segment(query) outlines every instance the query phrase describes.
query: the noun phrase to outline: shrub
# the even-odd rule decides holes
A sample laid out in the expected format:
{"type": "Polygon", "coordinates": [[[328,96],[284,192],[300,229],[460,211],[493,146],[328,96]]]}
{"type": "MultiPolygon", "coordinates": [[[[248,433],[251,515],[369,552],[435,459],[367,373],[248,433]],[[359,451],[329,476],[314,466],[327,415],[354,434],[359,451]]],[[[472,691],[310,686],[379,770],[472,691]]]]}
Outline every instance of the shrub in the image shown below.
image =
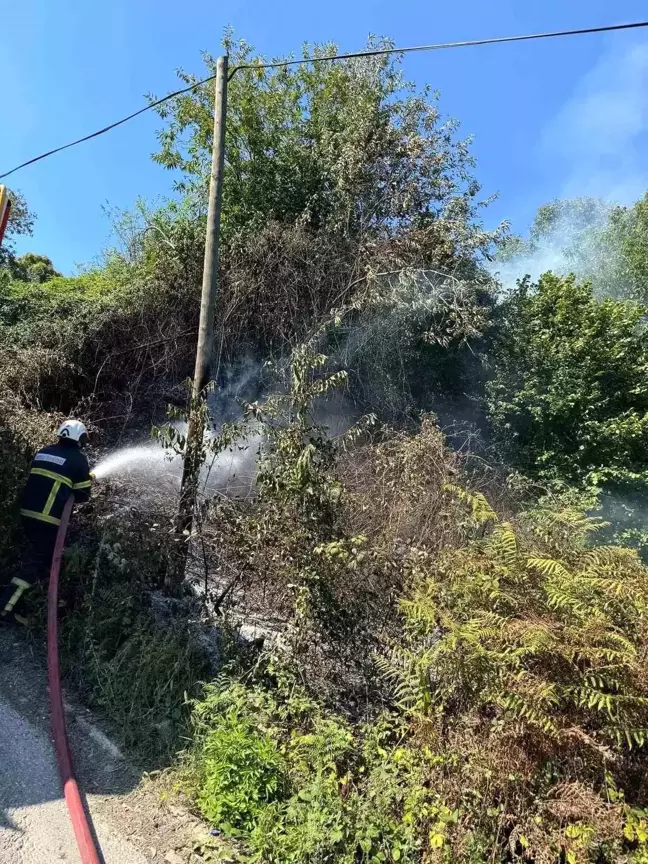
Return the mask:
{"type": "Polygon", "coordinates": [[[116,229],[122,234],[125,251],[108,253],[104,262],[70,279],[56,276],[43,283],[0,279],[0,379],[5,376],[24,404],[47,410],[83,413],[86,418],[127,422],[133,413],[141,413],[161,398],[161,393],[184,379],[192,366],[188,339],[196,333],[199,304],[199,275],[184,245],[193,248],[201,230],[199,217],[189,218],[183,207],[170,205],[153,213],[141,206],[133,215],[121,216],[116,229]]]}
{"type": "Polygon", "coordinates": [[[439,770],[433,770],[429,781],[450,808],[459,810],[458,822],[444,833],[444,842],[458,859],[477,835],[487,839],[490,852],[503,860],[507,847],[519,857],[552,862],[565,853],[569,861],[619,860],[624,844],[623,826],[634,819],[624,802],[609,791],[622,787],[636,800],[639,789],[636,771],[648,732],[648,695],[643,668],[647,649],[648,573],[632,550],[588,546],[587,539],[598,523],[553,499],[519,518],[519,526],[501,522],[483,497],[461,493],[469,504],[476,524],[486,528],[486,536],[464,549],[447,550],[438,559],[412,549],[410,568],[414,587],[402,605],[407,636],[380,665],[392,682],[397,705],[418,724],[418,735],[439,757],[439,770]]]}
{"type": "Polygon", "coordinates": [[[6,379],[0,373],[0,459],[4,468],[0,472],[0,559],[5,567],[11,567],[17,552],[16,544],[19,501],[28,472],[33,453],[50,441],[60,418],[25,408],[7,385],[6,379]]]}
{"type": "Polygon", "coordinates": [[[241,685],[235,685],[222,691],[212,684],[207,688],[204,700],[198,703],[194,712],[194,720],[201,756],[194,764],[199,772],[195,779],[198,789],[198,804],[205,817],[216,824],[249,831],[253,829],[261,810],[272,802],[282,797],[285,771],[284,759],[271,728],[271,718],[268,712],[269,698],[261,691],[248,691],[241,685]]]}
{"type": "Polygon", "coordinates": [[[648,362],[648,333],[642,321],[645,310],[641,305],[612,300],[596,300],[589,285],[577,283],[574,277],[562,278],[546,273],[535,286],[525,280],[502,304],[497,338],[494,347],[494,376],[488,387],[488,407],[495,431],[509,458],[525,471],[580,483],[598,472],[607,472],[606,481],[632,473],[644,473],[648,465],[648,384],[643,370],[648,362]]]}
{"type": "MultiPolygon", "coordinates": [[[[648,573],[632,550],[591,546],[588,539],[601,523],[583,514],[577,495],[547,498],[511,523],[501,521],[484,496],[455,487],[447,491],[460,499],[468,543],[434,550],[409,542],[398,561],[404,570],[403,631],[386,642],[376,661],[387,689],[362,718],[329,709],[302,684],[302,656],[284,640],[245,680],[221,678],[194,707],[195,734],[182,784],[203,814],[240,842],[245,853],[270,864],[309,862],[451,861],[467,864],[521,860],[546,863],[640,862],[648,852],[648,813],[642,809],[642,782],[648,726],[648,693],[644,672],[648,630],[648,573]]],[[[384,555],[374,544],[368,554],[384,555]]]]}
{"type": "Polygon", "coordinates": [[[418,804],[427,796],[415,754],[395,745],[403,732],[387,716],[371,725],[354,728],[340,716],[326,712],[288,676],[277,689],[223,680],[208,688],[205,699],[194,706],[195,737],[183,775],[183,788],[194,798],[202,813],[231,836],[240,838],[256,859],[275,864],[286,862],[418,861],[420,848],[418,804]]]}
{"type": "Polygon", "coordinates": [[[100,503],[93,519],[103,527],[99,536],[86,526],[67,553],[60,594],[66,605],[61,627],[62,668],[67,681],[74,684],[90,706],[97,708],[108,721],[118,738],[148,770],[168,764],[182,744],[187,728],[189,713],[187,700],[200,692],[200,682],[209,678],[210,667],[205,651],[187,620],[189,610],[181,608],[174,615],[172,610],[163,620],[153,611],[151,594],[162,585],[167,561],[167,551],[163,535],[150,531],[154,516],[145,521],[136,515],[129,520],[102,516],[100,503]]]}

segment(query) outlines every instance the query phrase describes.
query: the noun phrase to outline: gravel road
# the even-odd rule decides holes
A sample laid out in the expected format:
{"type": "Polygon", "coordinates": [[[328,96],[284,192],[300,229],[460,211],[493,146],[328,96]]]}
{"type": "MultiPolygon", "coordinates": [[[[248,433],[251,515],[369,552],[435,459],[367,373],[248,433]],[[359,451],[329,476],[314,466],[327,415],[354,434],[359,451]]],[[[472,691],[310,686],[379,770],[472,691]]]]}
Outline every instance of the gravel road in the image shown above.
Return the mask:
{"type": "MultiPolygon", "coordinates": [[[[0,625],[0,864],[54,864],[59,861],[77,864],[80,860],[61,790],[53,745],[50,738],[46,680],[42,659],[33,655],[29,642],[21,634],[0,625]]],[[[151,859],[126,838],[114,817],[115,801],[136,787],[139,779],[127,765],[118,750],[96,727],[89,716],[81,710],[68,709],[68,727],[76,767],[82,786],[87,794],[88,805],[106,864],[144,864],[151,859]]]]}

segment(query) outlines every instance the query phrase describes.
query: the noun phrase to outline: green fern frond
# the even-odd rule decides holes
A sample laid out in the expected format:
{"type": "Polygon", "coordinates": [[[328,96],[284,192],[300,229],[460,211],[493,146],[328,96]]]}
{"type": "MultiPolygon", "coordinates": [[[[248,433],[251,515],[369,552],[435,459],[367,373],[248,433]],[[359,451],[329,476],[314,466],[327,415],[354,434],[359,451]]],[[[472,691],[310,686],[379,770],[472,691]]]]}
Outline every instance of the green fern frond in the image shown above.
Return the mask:
{"type": "Polygon", "coordinates": [[[592,657],[597,656],[603,652],[610,655],[614,662],[620,658],[629,664],[633,664],[637,656],[637,648],[633,641],[626,635],[608,624],[605,628],[598,627],[590,620],[576,630],[567,630],[566,634],[572,647],[578,651],[583,652],[583,656],[592,657]]]}
{"type": "Polygon", "coordinates": [[[630,750],[636,746],[643,747],[648,740],[648,728],[616,728],[612,730],[613,735],[619,747],[627,746],[630,750]]]}
{"type": "Polygon", "coordinates": [[[480,611],[471,618],[454,628],[455,634],[459,639],[468,641],[472,643],[484,643],[490,640],[497,640],[501,638],[509,619],[492,611],[480,611]]]}
{"type": "Polygon", "coordinates": [[[580,708],[594,709],[598,711],[606,713],[610,720],[617,721],[619,717],[620,699],[619,694],[607,693],[594,688],[586,687],[582,687],[574,690],[572,695],[575,702],[580,708]]]}
{"type": "Polygon", "coordinates": [[[549,715],[538,708],[536,702],[532,703],[522,697],[516,693],[503,693],[497,698],[497,702],[502,709],[511,716],[512,719],[527,725],[539,728],[548,735],[557,736],[559,732],[558,727],[554,721],[549,715]]]}
{"type": "Polygon", "coordinates": [[[495,555],[497,559],[507,567],[513,567],[517,561],[518,553],[518,543],[516,534],[510,523],[499,523],[495,526],[488,545],[488,550],[495,555]]]}
{"type": "Polygon", "coordinates": [[[519,643],[521,647],[525,649],[531,654],[551,649],[556,643],[556,636],[550,625],[541,620],[529,620],[520,618],[510,622],[507,628],[507,633],[519,643]]]}
{"type": "Polygon", "coordinates": [[[418,708],[423,714],[427,712],[431,704],[431,698],[429,684],[429,670],[431,666],[430,658],[425,652],[419,653],[394,645],[389,656],[379,656],[374,659],[380,675],[391,687],[393,699],[397,707],[408,712],[418,708]]]}
{"type": "Polygon", "coordinates": [[[478,524],[483,526],[490,522],[495,524],[499,523],[499,518],[483,494],[479,492],[470,492],[462,488],[452,484],[444,484],[444,490],[453,493],[464,503],[470,507],[472,517],[478,524]]]}
{"type": "Polygon", "coordinates": [[[439,609],[429,596],[422,596],[416,595],[412,600],[401,600],[400,605],[401,609],[404,614],[409,627],[415,626],[418,630],[422,625],[426,630],[436,626],[439,616],[439,609]]]}
{"type": "Polygon", "coordinates": [[[569,593],[560,586],[548,585],[546,591],[548,604],[550,608],[556,611],[564,611],[568,609],[577,615],[582,616],[587,612],[588,606],[584,601],[580,600],[571,593],[569,593]]]}
{"type": "Polygon", "coordinates": [[[605,647],[588,645],[582,642],[574,645],[567,643],[562,646],[561,655],[572,664],[590,664],[595,667],[604,667],[608,669],[632,669],[635,664],[626,651],[605,647]]]}
{"type": "Polygon", "coordinates": [[[634,606],[637,599],[642,603],[646,601],[637,590],[637,586],[632,579],[623,574],[602,575],[598,572],[578,573],[577,580],[583,588],[599,593],[611,601],[627,600],[634,606]]]}
{"type": "Polygon", "coordinates": [[[594,568],[617,566],[622,566],[628,563],[640,563],[637,550],[624,547],[612,546],[599,546],[583,553],[581,560],[587,567],[594,568]]]}
{"type": "Polygon", "coordinates": [[[565,567],[562,562],[552,558],[544,558],[532,556],[527,558],[527,567],[537,571],[546,578],[560,578],[569,580],[573,577],[565,567]]]}

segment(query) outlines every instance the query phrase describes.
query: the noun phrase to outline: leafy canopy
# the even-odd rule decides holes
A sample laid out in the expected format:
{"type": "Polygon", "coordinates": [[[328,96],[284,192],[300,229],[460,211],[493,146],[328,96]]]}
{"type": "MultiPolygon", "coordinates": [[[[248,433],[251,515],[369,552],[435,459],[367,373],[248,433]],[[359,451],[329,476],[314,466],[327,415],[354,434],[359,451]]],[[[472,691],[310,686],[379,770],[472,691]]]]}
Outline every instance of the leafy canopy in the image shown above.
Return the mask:
{"type": "Polygon", "coordinates": [[[605,469],[619,472],[644,472],[648,466],[648,332],[642,320],[646,309],[637,304],[611,300],[596,300],[589,285],[577,281],[573,276],[562,278],[546,273],[536,285],[525,280],[509,295],[500,308],[499,328],[493,351],[494,376],[487,389],[488,408],[494,428],[510,459],[526,471],[578,481],[605,469]]]}
{"type": "MultiPolygon", "coordinates": [[[[429,259],[451,263],[487,253],[499,233],[485,231],[477,221],[479,184],[474,179],[468,141],[456,140],[457,122],[442,120],[431,88],[419,91],[404,79],[396,56],[316,63],[272,70],[258,68],[263,61],[244,41],[235,43],[229,31],[224,41],[232,69],[243,64],[229,83],[223,215],[223,233],[226,243],[242,231],[252,232],[273,222],[328,231],[369,244],[408,236],[421,262],[429,259]]],[[[166,167],[181,172],[178,189],[205,202],[210,167],[213,115],[213,86],[207,85],[156,108],[168,125],[159,133],[160,149],[153,158],[166,167]]],[[[336,52],[336,45],[304,46],[303,58],[312,59],[336,52]]],[[[217,61],[205,53],[207,71],[214,74],[217,61]]],[[[199,79],[182,71],[179,77],[190,85],[199,79]]],[[[371,41],[370,47],[392,43],[371,41]]]]}
{"type": "Polygon", "coordinates": [[[516,236],[507,239],[497,257],[508,273],[512,273],[519,279],[528,274],[537,275],[540,270],[551,270],[564,275],[571,271],[580,278],[591,282],[595,296],[648,302],[648,192],[631,207],[615,206],[599,199],[585,197],[554,201],[539,208],[527,239],[516,236]]]}
{"type": "Polygon", "coordinates": [[[0,246],[0,268],[6,267],[14,261],[15,255],[13,238],[20,235],[32,235],[35,214],[30,210],[24,197],[20,192],[9,190],[9,196],[11,200],[11,210],[3,242],[0,246]]]}

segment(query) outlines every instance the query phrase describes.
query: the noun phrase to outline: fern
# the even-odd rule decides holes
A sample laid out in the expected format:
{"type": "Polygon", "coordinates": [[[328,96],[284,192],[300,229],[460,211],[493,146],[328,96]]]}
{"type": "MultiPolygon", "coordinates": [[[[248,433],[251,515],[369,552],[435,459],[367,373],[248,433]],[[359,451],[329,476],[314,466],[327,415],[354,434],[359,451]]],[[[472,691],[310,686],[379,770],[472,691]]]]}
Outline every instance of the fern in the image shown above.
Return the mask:
{"type": "Polygon", "coordinates": [[[543,577],[548,578],[557,578],[569,580],[572,577],[570,573],[561,561],[551,558],[541,558],[532,556],[527,559],[527,566],[538,570],[543,577]]]}
{"type": "Polygon", "coordinates": [[[518,553],[518,546],[517,537],[511,523],[497,523],[492,532],[488,546],[489,551],[506,567],[511,568],[516,564],[518,553]]]}
{"type": "Polygon", "coordinates": [[[583,553],[581,559],[582,563],[587,567],[598,568],[609,566],[614,567],[622,563],[640,565],[640,561],[636,550],[615,546],[599,546],[583,553]]]}
{"type": "Polygon", "coordinates": [[[416,710],[426,715],[432,702],[428,682],[428,674],[430,665],[424,656],[393,645],[389,656],[378,656],[375,661],[379,672],[390,685],[395,704],[403,710],[410,711],[416,710]]]}
{"type": "MultiPolygon", "coordinates": [[[[592,520],[572,511],[557,514],[539,513],[537,530],[523,533],[513,524],[499,520],[483,495],[447,486],[467,505],[476,523],[490,528],[487,536],[460,550],[448,550],[438,558],[418,558],[417,581],[409,596],[401,605],[407,639],[379,661],[379,671],[389,682],[398,705],[415,716],[461,704],[463,711],[487,715],[515,737],[533,730],[557,742],[563,729],[585,743],[600,738],[594,752],[607,753],[603,740],[624,747],[637,746],[648,723],[648,697],[638,659],[638,639],[648,632],[648,573],[633,552],[611,548],[588,549],[577,544],[594,528],[592,520]]],[[[524,514],[525,527],[533,523],[533,514],[524,514]]]]}
{"type": "Polygon", "coordinates": [[[444,490],[455,494],[461,501],[469,506],[472,517],[479,526],[483,526],[489,523],[499,523],[498,517],[483,494],[479,492],[470,492],[460,487],[450,484],[444,484],[444,490]]]}
{"type": "Polygon", "coordinates": [[[516,693],[501,693],[496,696],[497,704],[508,714],[513,721],[517,721],[523,726],[527,725],[538,728],[547,734],[554,736],[558,735],[559,729],[552,717],[538,708],[537,702],[531,702],[516,693]]]}

